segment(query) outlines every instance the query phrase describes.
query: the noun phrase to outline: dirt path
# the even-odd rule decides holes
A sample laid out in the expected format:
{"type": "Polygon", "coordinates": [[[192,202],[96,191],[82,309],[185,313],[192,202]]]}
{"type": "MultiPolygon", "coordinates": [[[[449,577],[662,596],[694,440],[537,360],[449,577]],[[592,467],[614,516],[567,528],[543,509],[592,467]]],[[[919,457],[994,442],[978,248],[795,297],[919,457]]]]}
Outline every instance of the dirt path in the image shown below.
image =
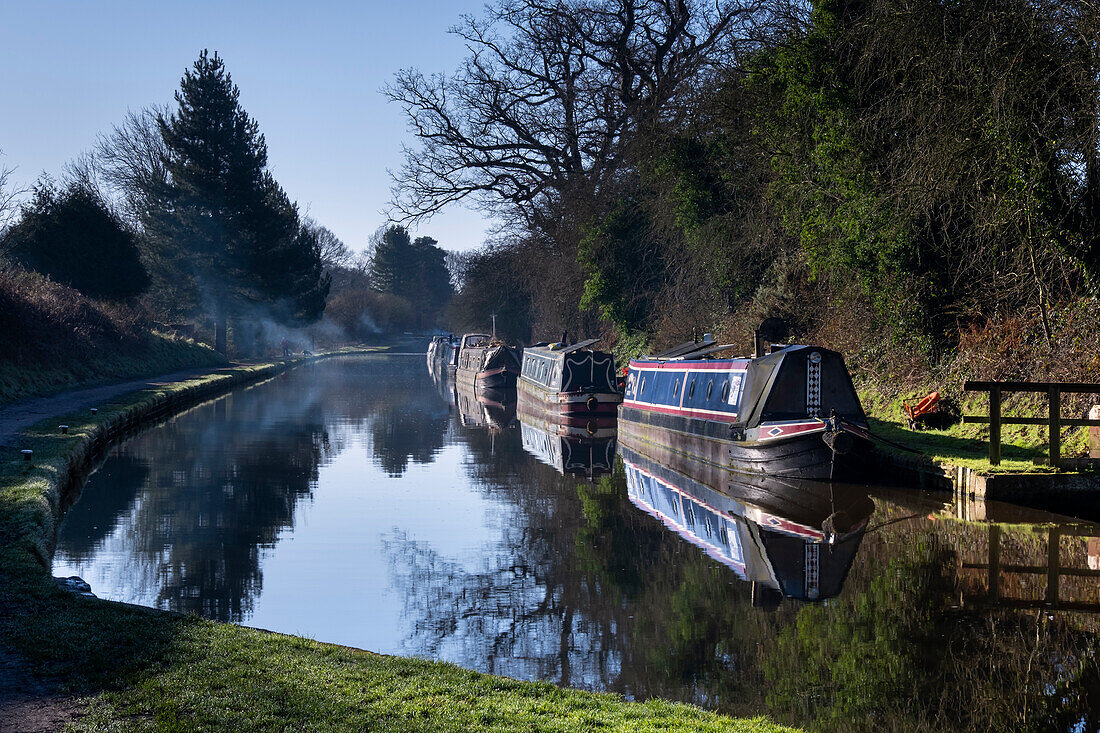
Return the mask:
{"type": "Polygon", "coordinates": [[[35,678],[21,659],[0,649],[0,731],[7,733],[53,733],[60,730],[69,722],[82,715],[87,707],[84,701],[61,693],[50,685],[35,678]]]}
{"type": "Polygon", "coordinates": [[[62,415],[84,408],[88,408],[134,391],[162,386],[174,382],[233,369],[229,366],[213,368],[207,367],[184,370],[164,375],[69,391],[48,397],[32,398],[14,403],[0,410],[0,447],[18,447],[10,444],[22,430],[52,415],[62,415]]]}

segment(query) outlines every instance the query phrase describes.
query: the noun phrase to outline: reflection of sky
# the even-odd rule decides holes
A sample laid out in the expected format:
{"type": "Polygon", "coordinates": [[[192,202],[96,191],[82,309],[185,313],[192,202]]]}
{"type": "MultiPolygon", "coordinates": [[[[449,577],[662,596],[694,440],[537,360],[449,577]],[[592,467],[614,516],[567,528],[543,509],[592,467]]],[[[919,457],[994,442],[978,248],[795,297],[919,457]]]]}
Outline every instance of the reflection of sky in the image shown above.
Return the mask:
{"type": "Polygon", "coordinates": [[[347,450],[322,469],[312,507],[300,512],[295,527],[269,552],[263,563],[264,587],[249,625],[303,635],[386,653],[399,653],[407,625],[402,619],[406,601],[390,584],[391,559],[384,550],[383,541],[397,531],[416,541],[429,544],[436,552],[455,561],[476,561],[496,536],[489,522],[494,503],[471,488],[460,469],[464,450],[454,444],[441,451],[433,464],[413,464],[402,478],[391,478],[365,461],[362,449],[347,450]]]}
{"type": "MultiPolygon", "coordinates": [[[[297,503],[293,528],[283,529],[274,545],[259,548],[263,590],[253,600],[252,612],[241,621],[248,625],[389,653],[398,653],[411,630],[403,590],[393,588],[394,559],[387,553],[385,542],[397,535],[459,565],[475,572],[500,542],[500,501],[474,489],[463,466],[468,458],[464,446],[451,443],[438,452],[430,464],[411,463],[401,478],[390,477],[373,457],[369,422],[344,419],[329,432],[342,433],[341,450],[321,466],[311,500],[297,503]]],[[[66,553],[64,531],[54,561],[54,576],[80,575],[99,597],[145,605],[157,605],[161,562],[167,559],[167,548],[157,557],[137,552],[143,494],[139,494],[84,563],[66,553]]],[[[97,500],[97,492],[109,489],[92,484],[82,499],[97,500]]]]}

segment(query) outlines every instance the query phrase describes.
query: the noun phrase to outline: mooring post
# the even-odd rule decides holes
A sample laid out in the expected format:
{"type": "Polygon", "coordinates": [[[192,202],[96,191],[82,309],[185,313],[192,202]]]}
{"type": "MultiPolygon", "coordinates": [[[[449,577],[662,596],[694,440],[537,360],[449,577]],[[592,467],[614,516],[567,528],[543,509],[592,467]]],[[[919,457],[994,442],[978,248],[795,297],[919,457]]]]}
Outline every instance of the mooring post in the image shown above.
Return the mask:
{"type": "Polygon", "coordinates": [[[1001,440],[1001,387],[992,385],[989,392],[989,416],[990,420],[989,449],[989,460],[992,465],[999,465],[1001,458],[1000,444],[1001,440]]]}
{"type": "Polygon", "coordinates": [[[1061,428],[1060,417],[1060,392],[1059,388],[1051,387],[1048,392],[1049,414],[1049,463],[1051,467],[1058,468],[1060,463],[1060,432],[1061,428]]]}

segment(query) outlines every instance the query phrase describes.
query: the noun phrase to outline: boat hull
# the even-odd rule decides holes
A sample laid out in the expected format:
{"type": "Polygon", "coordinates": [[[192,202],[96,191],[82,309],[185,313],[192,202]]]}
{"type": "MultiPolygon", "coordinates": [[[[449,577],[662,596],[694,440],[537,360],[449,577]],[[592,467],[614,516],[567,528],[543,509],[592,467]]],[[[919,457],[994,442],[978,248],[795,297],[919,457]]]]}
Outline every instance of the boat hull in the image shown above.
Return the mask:
{"type": "Polygon", "coordinates": [[[501,345],[489,345],[480,347],[466,347],[460,352],[456,375],[456,381],[474,390],[514,390],[519,373],[519,360],[511,348],[501,345]]]}
{"type": "Polygon", "coordinates": [[[493,389],[502,390],[515,389],[517,381],[517,375],[515,371],[506,367],[498,367],[489,369],[480,370],[473,375],[473,383],[475,388],[481,390],[493,389]]]}
{"type": "Polygon", "coordinates": [[[591,432],[606,428],[614,428],[617,421],[617,409],[623,398],[619,393],[577,392],[557,392],[548,390],[521,377],[517,383],[517,396],[520,407],[525,413],[542,421],[573,427],[589,427],[591,432]]]}
{"type": "Polygon", "coordinates": [[[824,423],[817,423],[821,427],[805,424],[805,428],[786,437],[769,438],[766,433],[780,428],[767,424],[744,434],[745,440],[735,440],[729,423],[665,414],[625,405],[620,408],[618,429],[622,440],[629,443],[636,441],[660,450],[691,456],[716,466],[739,473],[814,480],[860,481],[864,479],[871,448],[870,442],[860,436],[845,432],[845,452],[837,452],[824,440],[827,431],[824,423]]]}

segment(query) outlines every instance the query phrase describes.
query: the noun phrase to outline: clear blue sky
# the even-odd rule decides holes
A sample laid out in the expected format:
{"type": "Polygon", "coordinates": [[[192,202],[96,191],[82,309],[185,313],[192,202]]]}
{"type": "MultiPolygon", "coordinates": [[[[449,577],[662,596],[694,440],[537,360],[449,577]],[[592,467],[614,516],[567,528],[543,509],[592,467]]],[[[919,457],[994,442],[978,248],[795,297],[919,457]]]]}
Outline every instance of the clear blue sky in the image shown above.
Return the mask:
{"type": "MultiPolygon", "coordinates": [[[[481,13],[482,0],[438,0],[271,2],[183,2],[92,0],[0,0],[0,167],[17,167],[12,179],[27,186],[43,172],[57,176],[65,163],[91,147],[97,136],[122,120],[127,110],[172,102],[180,78],[204,47],[220,53],[240,90],[242,106],[257,120],[267,140],[270,167],[289,195],[354,249],[363,249],[370,234],[383,222],[390,184],[386,170],[401,166],[401,141],[412,143],[400,109],[377,93],[397,69],[412,66],[428,72],[455,70],[466,52],[460,42],[446,32],[463,13],[481,13]]],[[[417,233],[432,235],[447,249],[464,249],[481,244],[485,227],[481,214],[456,207],[423,224],[417,233]]]]}

